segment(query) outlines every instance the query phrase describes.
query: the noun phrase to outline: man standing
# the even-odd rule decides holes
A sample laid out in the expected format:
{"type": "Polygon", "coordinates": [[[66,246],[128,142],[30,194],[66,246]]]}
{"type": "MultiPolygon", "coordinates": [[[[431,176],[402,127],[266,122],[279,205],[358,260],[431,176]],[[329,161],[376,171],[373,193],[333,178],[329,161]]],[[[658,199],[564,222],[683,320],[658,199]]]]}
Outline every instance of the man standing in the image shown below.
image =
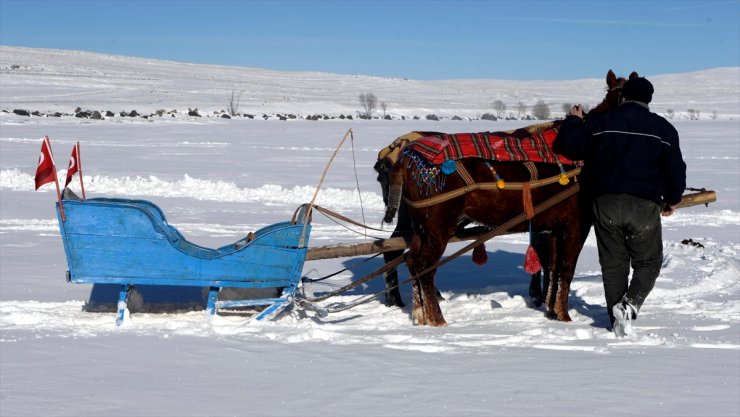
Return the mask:
{"type": "Polygon", "coordinates": [[[660,215],[670,216],[681,199],[686,183],[686,165],[682,158],[677,131],[668,121],[648,109],[654,90],[652,85],[646,78],[634,78],[627,81],[622,90],[619,107],[613,111],[592,115],[584,121],[582,108],[578,105],[572,107],[554,143],[554,150],[573,160],[584,160],[582,179],[585,190],[592,199],[593,216],[608,313],[616,336],[621,337],[632,333],[631,324],[654,285],[659,274],[663,258],[662,233],[660,215]],[[633,270],[630,282],[630,264],[633,270]]]}

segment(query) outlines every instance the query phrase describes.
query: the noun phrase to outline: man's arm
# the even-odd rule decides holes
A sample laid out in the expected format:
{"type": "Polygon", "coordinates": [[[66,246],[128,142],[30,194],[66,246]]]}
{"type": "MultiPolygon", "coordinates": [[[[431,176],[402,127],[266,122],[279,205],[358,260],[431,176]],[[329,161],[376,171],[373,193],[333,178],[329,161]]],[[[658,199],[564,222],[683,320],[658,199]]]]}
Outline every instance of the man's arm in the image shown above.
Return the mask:
{"type": "Polygon", "coordinates": [[[665,184],[666,193],[664,200],[663,216],[668,216],[672,215],[676,205],[680,202],[684,191],[686,187],[686,165],[683,159],[679,144],[678,134],[674,128],[670,126],[667,140],[670,146],[664,157],[662,170],[665,184]]]}
{"type": "Polygon", "coordinates": [[[586,131],[585,124],[583,118],[583,112],[580,104],[572,107],[568,115],[560,127],[558,134],[553,144],[553,151],[563,155],[570,159],[577,160],[581,160],[585,158],[586,149],[589,137],[586,131]]]}

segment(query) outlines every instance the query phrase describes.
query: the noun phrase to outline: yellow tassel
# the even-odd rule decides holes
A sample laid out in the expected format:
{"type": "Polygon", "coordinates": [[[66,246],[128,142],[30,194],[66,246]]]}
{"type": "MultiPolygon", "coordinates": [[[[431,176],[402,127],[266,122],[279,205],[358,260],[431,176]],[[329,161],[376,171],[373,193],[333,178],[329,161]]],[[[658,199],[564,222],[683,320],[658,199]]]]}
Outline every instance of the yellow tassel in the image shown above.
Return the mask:
{"type": "Polygon", "coordinates": [[[505,181],[502,179],[500,179],[496,181],[497,187],[500,189],[504,189],[506,185],[505,181]]]}
{"type": "Polygon", "coordinates": [[[565,174],[561,173],[560,176],[559,180],[559,184],[564,186],[568,184],[570,181],[570,179],[565,174]]]}

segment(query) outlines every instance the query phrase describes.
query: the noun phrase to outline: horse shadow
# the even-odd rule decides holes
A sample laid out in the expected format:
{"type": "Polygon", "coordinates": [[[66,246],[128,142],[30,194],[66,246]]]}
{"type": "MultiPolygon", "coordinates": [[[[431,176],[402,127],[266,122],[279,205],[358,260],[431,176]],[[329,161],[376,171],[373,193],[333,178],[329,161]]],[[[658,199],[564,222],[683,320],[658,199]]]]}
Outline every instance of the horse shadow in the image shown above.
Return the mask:
{"type": "MultiPolygon", "coordinates": [[[[439,268],[435,278],[437,288],[448,298],[453,300],[460,295],[477,295],[497,293],[504,293],[509,297],[520,296],[526,300],[528,307],[540,311],[545,315],[547,312],[544,306],[535,306],[529,295],[530,275],[523,271],[524,254],[502,250],[488,251],[488,261],[483,265],[475,265],[469,257],[463,257],[439,268]]],[[[569,308],[574,309],[581,315],[591,318],[593,327],[604,328],[610,327],[610,321],[603,305],[589,303],[572,291],[569,295],[569,308]]],[[[352,281],[358,280],[383,266],[385,262],[380,258],[371,259],[367,258],[353,258],[342,263],[345,268],[352,268],[352,281]]],[[[384,303],[385,284],[382,275],[354,289],[348,294],[361,295],[377,295],[379,302],[384,303]]],[[[408,269],[404,265],[400,265],[398,271],[401,295],[406,305],[403,310],[409,312],[412,298],[408,269]]],[[[600,275],[576,279],[601,282],[600,275]]],[[[316,291],[316,295],[321,295],[321,291],[316,291]]]]}

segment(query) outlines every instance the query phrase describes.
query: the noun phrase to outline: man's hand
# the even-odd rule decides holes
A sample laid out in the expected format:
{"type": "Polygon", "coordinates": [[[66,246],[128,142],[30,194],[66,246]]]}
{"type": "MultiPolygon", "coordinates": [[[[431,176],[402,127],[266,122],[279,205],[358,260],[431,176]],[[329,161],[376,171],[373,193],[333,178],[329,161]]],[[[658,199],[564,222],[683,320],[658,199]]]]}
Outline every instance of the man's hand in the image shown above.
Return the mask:
{"type": "Polygon", "coordinates": [[[666,204],[664,202],[661,215],[664,217],[668,217],[674,214],[677,204],[676,205],[672,205],[666,204]]]}
{"type": "Polygon", "coordinates": [[[574,116],[576,116],[582,119],[584,118],[583,109],[581,105],[575,105],[569,110],[569,115],[574,116]]]}

